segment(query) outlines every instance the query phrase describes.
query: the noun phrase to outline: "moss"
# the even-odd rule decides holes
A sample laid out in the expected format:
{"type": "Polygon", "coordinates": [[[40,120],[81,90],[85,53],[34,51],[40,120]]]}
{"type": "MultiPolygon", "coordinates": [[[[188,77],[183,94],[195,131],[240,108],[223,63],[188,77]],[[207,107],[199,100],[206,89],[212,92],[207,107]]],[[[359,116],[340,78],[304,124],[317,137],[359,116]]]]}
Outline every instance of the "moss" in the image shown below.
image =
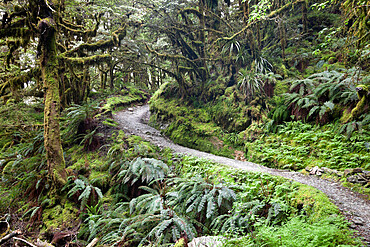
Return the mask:
{"type": "Polygon", "coordinates": [[[73,165],[68,166],[67,169],[67,170],[71,171],[68,173],[72,173],[73,172],[77,174],[83,175],[89,172],[89,169],[90,171],[88,160],[85,158],[87,157],[83,157],[76,160],[75,159],[77,158],[73,158],[72,163],[73,161],[73,165]]]}
{"type": "Polygon", "coordinates": [[[368,104],[370,91],[369,87],[366,85],[358,85],[356,88],[358,97],[360,101],[358,102],[356,106],[351,112],[352,117],[353,119],[357,119],[364,111],[365,106],[368,104]]]}
{"type": "Polygon", "coordinates": [[[17,202],[14,202],[12,192],[11,194],[11,190],[8,190],[0,186],[0,199],[1,197],[0,204],[0,215],[2,216],[6,214],[12,205],[13,204],[21,202],[21,200],[14,200],[17,202]]]}
{"type": "Polygon", "coordinates": [[[73,206],[70,202],[66,201],[64,203],[62,202],[61,204],[49,209],[45,209],[43,212],[42,216],[43,222],[43,231],[48,231],[57,229],[61,230],[65,229],[72,228],[76,225],[79,220],[78,218],[79,214],[79,210],[73,206]]]}
{"type": "Polygon", "coordinates": [[[169,85],[165,85],[160,89],[150,101],[150,109],[151,113],[150,124],[156,127],[167,127],[162,131],[176,143],[189,147],[229,157],[232,157],[235,150],[234,144],[229,147],[224,147],[214,143],[214,138],[218,139],[224,142],[225,132],[237,132],[245,129],[251,124],[252,120],[249,116],[250,113],[254,117],[263,115],[264,108],[258,105],[264,100],[261,96],[254,104],[256,106],[249,108],[244,105],[244,98],[235,86],[225,88],[225,86],[215,85],[210,87],[206,93],[212,96],[214,100],[209,102],[194,101],[193,99],[180,101],[177,99],[167,98],[167,90],[173,90],[169,85]]]}
{"type": "Polygon", "coordinates": [[[351,113],[352,112],[346,109],[343,111],[341,118],[340,119],[341,124],[342,123],[348,123],[346,122],[350,121],[351,117],[352,117],[351,113]]]}
{"type": "Polygon", "coordinates": [[[107,62],[111,61],[112,57],[108,54],[104,54],[102,55],[94,55],[86,57],[81,58],[71,57],[72,58],[66,57],[60,57],[66,61],[75,65],[92,65],[100,63],[107,62]]]}
{"type": "Polygon", "coordinates": [[[187,246],[186,242],[184,238],[180,238],[175,244],[174,247],[183,247],[187,246]]]}
{"type": "Polygon", "coordinates": [[[329,199],[324,193],[312,187],[305,185],[296,183],[299,188],[295,197],[292,203],[294,207],[298,208],[298,204],[302,206],[305,213],[309,216],[310,222],[317,222],[321,219],[325,218],[334,214],[339,214],[339,210],[329,199]]]}
{"type": "Polygon", "coordinates": [[[363,186],[359,184],[355,184],[348,182],[347,181],[344,177],[343,180],[341,184],[345,187],[347,187],[351,189],[351,191],[354,191],[360,193],[368,200],[370,200],[370,186],[369,181],[367,185],[363,186]]]}
{"type": "Polygon", "coordinates": [[[91,184],[97,187],[102,188],[106,188],[109,186],[110,180],[110,176],[109,172],[105,171],[99,171],[93,170],[89,176],[89,181],[91,181],[91,184]]]}
{"type": "Polygon", "coordinates": [[[134,87],[130,86],[126,86],[120,93],[120,95],[118,95],[108,98],[105,104],[102,108],[102,110],[106,112],[108,111],[112,111],[121,109],[130,105],[134,103],[144,102],[148,100],[149,94],[142,90],[137,89],[134,87]]]}

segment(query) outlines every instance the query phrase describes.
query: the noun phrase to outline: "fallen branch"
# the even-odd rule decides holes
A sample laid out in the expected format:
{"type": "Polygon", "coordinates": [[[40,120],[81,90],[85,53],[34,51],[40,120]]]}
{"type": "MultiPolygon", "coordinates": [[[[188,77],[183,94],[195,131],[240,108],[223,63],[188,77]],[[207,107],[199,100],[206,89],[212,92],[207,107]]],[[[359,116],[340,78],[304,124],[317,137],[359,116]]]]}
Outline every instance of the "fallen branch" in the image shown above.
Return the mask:
{"type": "Polygon", "coordinates": [[[15,237],[14,236],[14,240],[17,240],[25,243],[32,247],[37,247],[37,246],[21,238],[15,237]]]}
{"type": "Polygon", "coordinates": [[[14,231],[0,239],[0,245],[6,242],[12,238],[16,236],[21,234],[21,231],[19,230],[15,230],[17,231],[14,231]]]}
{"type": "Polygon", "coordinates": [[[92,247],[96,245],[98,243],[99,239],[100,238],[95,238],[85,247],[92,247]]]}

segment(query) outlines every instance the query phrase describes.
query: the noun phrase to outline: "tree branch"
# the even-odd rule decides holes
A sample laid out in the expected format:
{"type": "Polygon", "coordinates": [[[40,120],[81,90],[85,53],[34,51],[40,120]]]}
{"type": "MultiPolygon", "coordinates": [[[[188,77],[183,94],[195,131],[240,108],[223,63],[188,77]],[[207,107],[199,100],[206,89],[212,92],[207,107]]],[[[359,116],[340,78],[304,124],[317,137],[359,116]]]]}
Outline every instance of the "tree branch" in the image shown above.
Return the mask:
{"type": "Polygon", "coordinates": [[[220,41],[225,40],[230,41],[228,40],[232,40],[236,37],[244,32],[253,25],[262,20],[266,19],[271,18],[277,15],[291,6],[305,1],[306,0],[296,0],[295,2],[291,2],[274,11],[273,11],[266,16],[262,19],[259,19],[255,21],[249,23],[242,29],[236,33],[229,37],[223,37],[219,38],[212,43],[211,48],[215,46],[214,45],[220,41]]]}
{"type": "Polygon", "coordinates": [[[15,230],[17,231],[14,231],[0,239],[0,245],[3,244],[12,238],[16,236],[21,234],[21,231],[19,230],[15,230]]]}

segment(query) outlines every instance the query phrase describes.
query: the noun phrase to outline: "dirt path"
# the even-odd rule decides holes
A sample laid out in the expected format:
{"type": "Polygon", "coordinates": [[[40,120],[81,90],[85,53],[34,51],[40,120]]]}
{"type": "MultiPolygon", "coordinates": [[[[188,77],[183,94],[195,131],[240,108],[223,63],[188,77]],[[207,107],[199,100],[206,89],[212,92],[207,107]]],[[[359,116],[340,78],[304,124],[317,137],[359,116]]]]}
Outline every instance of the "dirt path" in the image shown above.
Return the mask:
{"type": "Polygon", "coordinates": [[[253,172],[265,172],[274,175],[280,176],[305,184],[312,186],[325,193],[352,223],[352,227],[359,231],[359,235],[365,238],[370,247],[370,201],[363,198],[357,193],[353,192],[349,189],[342,186],[338,183],[322,179],[315,176],[307,176],[299,173],[279,170],[269,168],[253,163],[240,161],[214,155],[185,147],[175,144],[167,138],[161,135],[161,132],[151,127],[146,124],[149,118],[149,105],[135,107],[129,110],[118,112],[114,117],[121,127],[126,133],[138,135],[158,146],[171,148],[175,153],[181,153],[212,160],[225,165],[253,172]]]}

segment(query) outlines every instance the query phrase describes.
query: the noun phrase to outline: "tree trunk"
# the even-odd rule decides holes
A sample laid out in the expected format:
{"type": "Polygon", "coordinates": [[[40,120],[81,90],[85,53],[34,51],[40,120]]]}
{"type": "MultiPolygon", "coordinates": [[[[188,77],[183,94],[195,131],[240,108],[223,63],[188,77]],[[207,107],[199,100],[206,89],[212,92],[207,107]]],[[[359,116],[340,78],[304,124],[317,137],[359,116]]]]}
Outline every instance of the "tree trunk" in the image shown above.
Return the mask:
{"type": "Polygon", "coordinates": [[[302,3],[302,20],[303,28],[302,33],[304,34],[308,32],[308,21],[307,14],[308,10],[307,7],[307,3],[306,1],[302,3]]]}
{"type": "Polygon", "coordinates": [[[204,1],[200,1],[200,14],[201,12],[200,19],[200,24],[201,28],[200,33],[200,40],[202,43],[199,53],[200,58],[202,59],[201,62],[203,69],[200,74],[201,76],[201,82],[200,93],[203,94],[205,85],[206,81],[207,83],[208,75],[208,69],[205,58],[206,58],[206,48],[205,27],[206,29],[205,20],[205,3],[204,1]]]}
{"type": "Polygon", "coordinates": [[[58,69],[57,51],[56,46],[56,25],[52,17],[48,17],[41,20],[38,25],[40,33],[40,37],[39,44],[42,49],[40,61],[41,70],[45,94],[44,121],[44,146],[45,146],[47,162],[49,174],[54,189],[57,189],[66,183],[65,161],[63,155],[60,133],[59,121],[60,103],[58,69]]]}
{"type": "Polygon", "coordinates": [[[110,85],[110,89],[113,90],[114,88],[114,73],[115,63],[114,65],[113,60],[109,65],[109,69],[110,85]]]}
{"type": "Polygon", "coordinates": [[[283,18],[278,17],[278,26],[280,37],[280,42],[282,53],[282,58],[285,59],[285,55],[286,41],[286,35],[285,26],[283,18]]]}

